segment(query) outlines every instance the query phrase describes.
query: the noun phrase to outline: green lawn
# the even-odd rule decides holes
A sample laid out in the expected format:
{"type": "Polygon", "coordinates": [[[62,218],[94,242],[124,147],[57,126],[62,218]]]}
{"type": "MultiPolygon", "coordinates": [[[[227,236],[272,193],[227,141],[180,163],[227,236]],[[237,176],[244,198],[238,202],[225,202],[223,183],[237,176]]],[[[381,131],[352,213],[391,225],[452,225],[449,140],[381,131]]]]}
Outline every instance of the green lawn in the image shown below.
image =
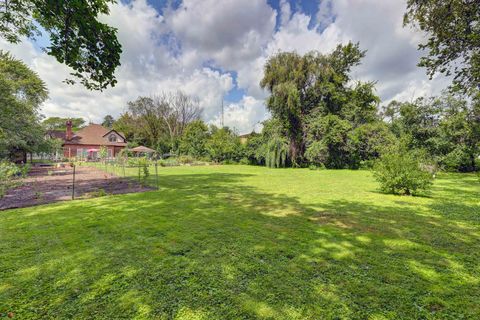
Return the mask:
{"type": "Polygon", "coordinates": [[[436,181],[430,197],[403,197],[380,194],[370,172],[363,171],[311,171],[307,169],[272,169],[244,166],[159,168],[161,190],[138,194],[111,196],[0,212],[0,312],[13,311],[17,319],[75,318],[80,319],[351,319],[479,319],[480,315],[480,184],[475,175],[441,175],[436,181]]]}

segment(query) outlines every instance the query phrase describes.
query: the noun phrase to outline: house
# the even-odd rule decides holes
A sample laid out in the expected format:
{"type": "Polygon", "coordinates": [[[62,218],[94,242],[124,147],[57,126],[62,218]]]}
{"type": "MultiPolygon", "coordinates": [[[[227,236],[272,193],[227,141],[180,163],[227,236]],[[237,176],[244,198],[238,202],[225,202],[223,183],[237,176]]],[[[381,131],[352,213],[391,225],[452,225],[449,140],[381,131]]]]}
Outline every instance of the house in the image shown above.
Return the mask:
{"type": "Polygon", "coordinates": [[[110,158],[117,156],[119,152],[127,146],[127,142],[123,134],[116,131],[117,130],[106,128],[97,124],[90,124],[74,133],[72,130],[72,123],[70,120],[66,122],[66,131],[52,130],[46,133],[51,138],[61,139],[63,142],[63,156],[67,158],[77,157],[93,159],[98,158],[98,153],[101,147],[105,147],[107,150],[107,156],[110,158]]]}
{"type": "Polygon", "coordinates": [[[240,142],[243,144],[246,144],[250,138],[256,135],[257,135],[253,130],[252,132],[247,134],[239,135],[240,142]]]}

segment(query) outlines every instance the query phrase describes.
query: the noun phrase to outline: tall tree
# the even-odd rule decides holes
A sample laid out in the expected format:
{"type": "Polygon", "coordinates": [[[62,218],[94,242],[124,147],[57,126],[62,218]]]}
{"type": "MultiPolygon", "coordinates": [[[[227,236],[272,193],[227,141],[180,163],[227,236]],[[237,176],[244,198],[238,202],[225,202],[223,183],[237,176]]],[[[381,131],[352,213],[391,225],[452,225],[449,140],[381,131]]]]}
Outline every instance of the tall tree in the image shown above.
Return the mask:
{"type": "Polygon", "coordinates": [[[175,92],[166,92],[156,95],[152,98],[160,117],[163,121],[168,130],[172,146],[176,145],[186,126],[192,121],[199,120],[202,112],[202,110],[199,105],[199,100],[195,98],[191,97],[180,91],[175,92]]]}
{"type": "Polygon", "coordinates": [[[43,142],[43,129],[40,123],[39,107],[48,97],[48,91],[44,83],[35,72],[31,70],[22,62],[14,58],[8,53],[0,51],[0,154],[7,155],[17,150],[32,152],[36,151],[43,142]]]}
{"type": "Polygon", "coordinates": [[[202,157],[206,155],[206,149],[205,145],[209,137],[208,126],[201,120],[195,120],[190,123],[186,126],[181,138],[179,148],[181,153],[189,155],[198,158],[202,157]]]}
{"type": "MultiPolygon", "coordinates": [[[[337,139],[326,139],[327,135],[340,133],[337,129],[342,128],[348,131],[360,125],[377,120],[376,114],[379,99],[374,93],[374,83],[357,83],[353,85],[349,74],[352,68],[359,64],[365,53],[359,49],[359,45],[350,43],[344,46],[340,45],[331,53],[326,55],[316,52],[311,52],[303,56],[294,53],[282,52],[269,59],[265,65],[264,76],[260,84],[271,93],[267,100],[267,107],[274,118],[279,120],[288,140],[289,150],[289,156],[293,165],[301,164],[304,160],[306,149],[313,148],[308,153],[310,159],[318,157],[314,154],[326,150],[345,150],[345,146],[320,146],[327,141],[339,143],[337,139]],[[319,142],[324,136],[326,140],[319,142]],[[329,116],[327,120],[320,119],[329,116]]],[[[335,154],[336,161],[329,161],[336,167],[340,166],[338,159],[346,159],[346,154],[335,154]]]]}
{"type": "Polygon", "coordinates": [[[186,126],[191,122],[200,118],[201,110],[197,100],[181,92],[163,93],[150,97],[139,97],[134,101],[128,102],[128,111],[121,116],[115,123],[114,127],[128,135],[134,136],[136,141],[143,141],[148,145],[164,151],[177,150],[179,141],[186,126]]]}
{"type": "Polygon", "coordinates": [[[419,49],[428,51],[427,55],[421,58],[419,66],[426,67],[427,73],[431,78],[437,73],[442,73],[448,76],[453,75],[453,88],[466,92],[480,89],[480,2],[476,0],[407,0],[407,10],[404,16],[404,25],[412,25],[427,33],[427,41],[419,45],[419,49]]]}
{"type": "Polygon", "coordinates": [[[106,115],[103,120],[102,125],[103,126],[107,128],[113,128],[113,125],[115,121],[112,115],[106,115]]]}
{"type": "MultiPolygon", "coordinates": [[[[66,0],[0,0],[0,35],[10,42],[17,43],[21,41],[21,36],[33,39],[41,34],[40,27],[50,36],[50,43],[45,49],[46,53],[56,58],[58,62],[65,64],[73,69],[71,75],[77,78],[87,89],[100,90],[115,85],[117,81],[114,74],[115,70],[120,64],[121,46],[117,39],[117,30],[97,20],[99,15],[109,13],[108,5],[116,0],[80,0],[76,1],[66,0]]],[[[67,83],[74,83],[74,79],[68,79],[67,83]]]]}

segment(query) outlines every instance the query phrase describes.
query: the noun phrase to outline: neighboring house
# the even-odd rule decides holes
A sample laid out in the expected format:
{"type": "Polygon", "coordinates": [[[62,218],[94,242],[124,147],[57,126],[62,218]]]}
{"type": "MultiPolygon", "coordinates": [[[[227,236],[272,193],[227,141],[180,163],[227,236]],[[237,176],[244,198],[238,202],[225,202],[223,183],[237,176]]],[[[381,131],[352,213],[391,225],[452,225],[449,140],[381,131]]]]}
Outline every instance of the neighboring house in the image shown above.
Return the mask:
{"type": "Polygon", "coordinates": [[[240,142],[243,144],[246,144],[249,139],[253,136],[257,134],[253,131],[252,132],[247,134],[239,135],[240,142]]]}
{"type": "Polygon", "coordinates": [[[66,131],[52,130],[48,131],[47,134],[50,138],[55,138],[63,140],[63,156],[67,158],[77,157],[98,159],[98,153],[101,147],[105,147],[109,158],[115,157],[119,152],[127,146],[127,142],[123,134],[120,133],[113,129],[109,129],[97,124],[90,124],[74,133],[72,130],[72,121],[66,121],[66,131]]]}

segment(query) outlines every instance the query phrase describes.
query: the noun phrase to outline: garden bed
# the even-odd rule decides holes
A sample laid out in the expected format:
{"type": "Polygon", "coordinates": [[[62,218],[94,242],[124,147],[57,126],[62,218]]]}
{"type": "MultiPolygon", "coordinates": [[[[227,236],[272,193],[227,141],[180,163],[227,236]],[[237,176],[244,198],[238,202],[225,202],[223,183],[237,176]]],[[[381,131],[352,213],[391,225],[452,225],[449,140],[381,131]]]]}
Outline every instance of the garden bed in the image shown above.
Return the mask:
{"type": "MultiPolygon", "coordinates": [[[[20,185],[8,190],[4,197],[0,199],[0,210],[31,206],[59,201],[70,200],[72,199],[73,168],[69,166],[58,167],[50,166],[39,166],[31,169],[27,177],[21,180],[20,185]]],[[[152,188],[143,186],[137,181],[131,178],[118,177],[110,173],[106,173],[98,168],[83,166],[77,166],[75,174],[75,186],[74,199],[96,197],[111,194],[117,194],[141,192],[152,190],[152,188]]]]}

